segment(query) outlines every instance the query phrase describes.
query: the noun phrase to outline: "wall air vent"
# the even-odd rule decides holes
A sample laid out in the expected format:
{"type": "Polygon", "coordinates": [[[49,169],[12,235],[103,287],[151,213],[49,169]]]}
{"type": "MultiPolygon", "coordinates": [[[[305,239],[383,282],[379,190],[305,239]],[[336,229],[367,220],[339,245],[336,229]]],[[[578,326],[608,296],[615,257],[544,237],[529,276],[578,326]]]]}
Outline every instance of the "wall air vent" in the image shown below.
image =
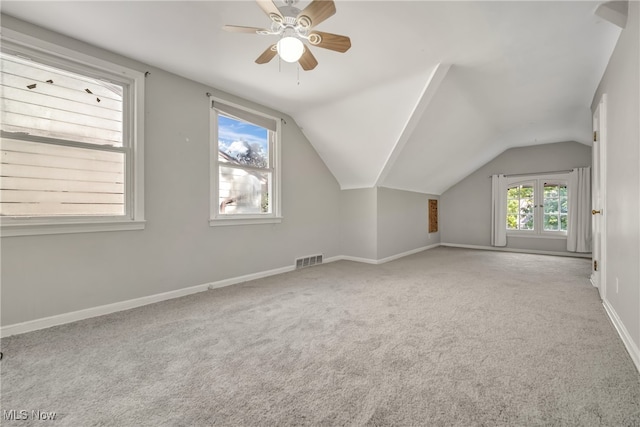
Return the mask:
{"type": "Polygon", "coordinates": [[[323,255],[314,255],[310,256],[296,259],[295,264],[295,268],[298,269],[307,267],[319,264],[322,264],[323,260],[323,255]]]}

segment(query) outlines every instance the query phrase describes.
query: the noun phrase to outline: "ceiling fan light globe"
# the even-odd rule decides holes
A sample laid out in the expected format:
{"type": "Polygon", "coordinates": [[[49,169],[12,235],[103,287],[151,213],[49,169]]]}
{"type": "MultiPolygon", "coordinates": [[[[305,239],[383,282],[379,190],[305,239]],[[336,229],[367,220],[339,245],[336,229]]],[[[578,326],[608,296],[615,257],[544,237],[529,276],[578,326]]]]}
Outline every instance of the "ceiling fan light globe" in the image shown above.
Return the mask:
{"type": "Polygon", "coordinates": [[[300,58],[304,52],[304,45],[301,40],[295,37],[287,36],[289,37],[284,37],[278,41],[277,46],[277,51],[282,60],[292,63],[297,62],[300,58]]]}

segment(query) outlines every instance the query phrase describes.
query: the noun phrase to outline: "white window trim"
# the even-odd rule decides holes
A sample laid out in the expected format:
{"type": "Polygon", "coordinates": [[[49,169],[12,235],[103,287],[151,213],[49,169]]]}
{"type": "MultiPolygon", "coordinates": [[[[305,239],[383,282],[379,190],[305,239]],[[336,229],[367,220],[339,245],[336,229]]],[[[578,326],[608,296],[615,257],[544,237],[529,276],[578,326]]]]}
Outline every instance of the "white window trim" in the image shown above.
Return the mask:
{"type": "MultiPolygon", "coordinates": [[[[507,236],[521,238],[550,239],[562,239],[566,240],[567,236],[567,231],[543,231],[543,218],[537,210],[534,215],[534,230],[511,230],[507,229],[507,236]]],[[[541,175],[520,175],[511,177],[507,176],[507,188],[515,184],[530,182],[534,181],[534,199],[536,203],[541,203],[538,198],[539,190],[541,186],[539,182],[553,180],[568,186],[570,174],[564,173],[552,173],[541,175]]],[[[537,207],[534,209],[541,209],[537,207]]]]}
{"type": "Polygon", "coordinates": [[[210,156],[211,160],[210,177],[210,213],[209,226],[228,226],[281,223],[283,218],[281,212],[281,119],[246,107],[221,98],[210,97],[210,156]],[[217,111],[213,106],[217,102],[274,120],[276,124],[275,139],[275,145],[271,147],[272,153],[272,189],[275,194],[271,194],[271,214],[220,214],[218,206],[219,192],[218,129],[217,111]]]}
{"type": "Polygon", "coordinates": [[[126,189],[128,210],[126,216],[86,217],[76,217],[0,218],[0,236],[5,237],[111,231],[140,230],[145,228],[144,203],[144,87],[145,73],[107,61],[43,40],[6,28],[2,28],[1,42],[4,46],[24,52],[36,59],[42,59],[51,64],[59,63],[64,67],[70,62],[74,63],[80,70],[85,67],[93,71],[101,70],[106,74],[122,76],[122,81],[130,85],[128,106],[133,109],[133,113],[125,118],[125,131],[128,135],[130,153],[127,157],[126,169],[127,185],[126,189]]]}

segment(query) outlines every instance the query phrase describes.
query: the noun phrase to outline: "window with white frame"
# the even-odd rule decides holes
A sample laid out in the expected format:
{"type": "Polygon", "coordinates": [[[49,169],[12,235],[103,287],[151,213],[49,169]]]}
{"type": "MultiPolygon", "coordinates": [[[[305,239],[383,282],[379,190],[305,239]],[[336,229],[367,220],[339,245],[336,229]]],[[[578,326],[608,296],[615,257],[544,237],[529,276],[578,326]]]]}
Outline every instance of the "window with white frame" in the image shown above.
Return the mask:
{"type": "Polygon", "coordinates": [[[567,178],[565,174],[556,176],[532,177],[510,177],[507,187],[506,201],[507,205],[506,224],[507,231],[512,235],[547,236],[566,236],[568,228],[568,197],[567,178]]]}
{"type": "Polygon", "coordinates": [[[279,185],[279,140],[280,120],[263,114],[221,101],[212,101],[212,136],[211,141],[212,165],[211,225],[276,222],[280,222],[279,185]]]}
{"type": "Polygon", "coordinates": [[[142,157],[143,132],[141,120],[144,74],[79,54],[60,48],[64,55],[3,40],[0,62],[2,72],[0,127],[2,134],[2,165],[0,181],[0,213],[3,235],[39,234],[143,228],[142,157]]]}

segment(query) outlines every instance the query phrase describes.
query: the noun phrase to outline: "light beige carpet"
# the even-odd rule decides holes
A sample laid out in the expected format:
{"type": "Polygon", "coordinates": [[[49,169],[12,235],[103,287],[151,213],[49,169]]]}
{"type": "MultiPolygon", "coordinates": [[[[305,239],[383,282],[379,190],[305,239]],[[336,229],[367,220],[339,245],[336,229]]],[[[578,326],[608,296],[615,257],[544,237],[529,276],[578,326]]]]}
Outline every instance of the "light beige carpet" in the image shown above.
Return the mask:
{"type": "MultiPolygon", "coordinates": [[[[589,260],[447,248],[441,247],[378,266],[343,261],[327,264],[2,340],[1,410],[56,411],[55,426],[362,425],[495,426],[640,426],[640,377],[603,309],[596,290],[589,284],[589,260]]],[[[3,421],[3,425],[45,425],[42,421],[3,421]]]]}

